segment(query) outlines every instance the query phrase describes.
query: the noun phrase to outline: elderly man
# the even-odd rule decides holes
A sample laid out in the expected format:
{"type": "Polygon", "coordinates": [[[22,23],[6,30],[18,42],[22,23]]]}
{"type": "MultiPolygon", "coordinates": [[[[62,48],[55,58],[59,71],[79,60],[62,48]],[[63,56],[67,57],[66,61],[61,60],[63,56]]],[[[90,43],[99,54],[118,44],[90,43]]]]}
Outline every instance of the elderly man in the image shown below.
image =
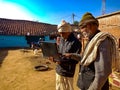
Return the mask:
{"type": "Polygon", "coordinates": [[[115,60],[116,50],[116,43],[115,39],[111,34],[107,33],[100,32],[100,30],[98,30],[99,23],[97,19],[90,13],[86,12],[88,13],[84,14],[79,24],[80,30],[83,35],[83,36],[88,37],[88,41],[89,40],[86,46],[83,56],[81,60],[80,70],[78,82],[77,84],[80,89],[83,90],[109,90],[109,86],[108,77],[111,73],[112,71],[112,60],[115,60]]]}
{"type": "Polygon", "coordinates": [[[73,59],[69,58],[68,58],[63,55],[66,53],[80,53],[81,49],[81,43],[74,35],[72,31],[72,29],[70,25],[70,24],[63,20],[61,23],[61,24],[58,25],[58,31],[60,35],[58,47],[58,50],[60,54],[60,59],[56,61],[53,59],[55,58],[50,57],[49,59],[53,61],[57,63],[56,68],[56,90],[74,90],[73,87],[73,78],[75,71],[76,64],[79,62],[73,59]]]}

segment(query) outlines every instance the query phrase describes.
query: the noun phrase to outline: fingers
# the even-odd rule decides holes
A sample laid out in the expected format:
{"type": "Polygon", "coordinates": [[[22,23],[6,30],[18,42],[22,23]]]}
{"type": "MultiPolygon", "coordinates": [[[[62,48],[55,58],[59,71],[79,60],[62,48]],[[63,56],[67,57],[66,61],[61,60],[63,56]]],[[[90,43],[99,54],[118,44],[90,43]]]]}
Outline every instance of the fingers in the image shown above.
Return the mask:
{"type": "Polygon", "coordinates": [[[48,61],[49,60],[53,62],[54,60],[54,58],[52,57],[48,57],[48,61]]]}
{"type": "Polygon", "coordinates": [[[65,53],[64,56],[67,57],[71,57],[71,54],[69,53],[65,53]]]}

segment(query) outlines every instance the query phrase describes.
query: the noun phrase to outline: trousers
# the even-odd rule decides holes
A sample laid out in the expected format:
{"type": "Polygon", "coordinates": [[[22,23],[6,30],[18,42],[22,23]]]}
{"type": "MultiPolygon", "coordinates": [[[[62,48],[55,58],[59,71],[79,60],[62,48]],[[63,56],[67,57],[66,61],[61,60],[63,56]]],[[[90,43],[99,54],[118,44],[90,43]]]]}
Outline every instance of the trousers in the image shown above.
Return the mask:
{"type": "Polygon", "coordinates": [[[56,73],[56,90],[74,90],[73,87],[73,77],[68,77],[62,76],[56,73]]]}

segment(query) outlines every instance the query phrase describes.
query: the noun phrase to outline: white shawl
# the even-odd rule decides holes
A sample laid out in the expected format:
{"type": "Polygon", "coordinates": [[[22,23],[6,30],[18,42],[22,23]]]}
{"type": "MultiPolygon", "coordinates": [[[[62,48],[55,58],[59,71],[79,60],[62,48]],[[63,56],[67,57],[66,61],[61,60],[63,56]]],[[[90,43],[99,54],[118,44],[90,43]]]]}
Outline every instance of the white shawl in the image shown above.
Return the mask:
{"type": "Polygon", "coordinates": [[[83,57],[81,61],[81,63],[82,65],[87,66],[94,61],[95,61],[97,54],[98,47],[102,41],[106,39],[108,36],[112,42],[113,45],[112,46],[113,53],[112,56],[112,61],[113,59],[112,64],[113,68],[114,67],[116,63],[117,58],[116,60],[117,56],[116,58],[117,55],[116,50],[117,52],[117,45],[115,37],[109,33],[105,32],[100,32],[94,36],[87,46],[84,52],[83,57]]]}

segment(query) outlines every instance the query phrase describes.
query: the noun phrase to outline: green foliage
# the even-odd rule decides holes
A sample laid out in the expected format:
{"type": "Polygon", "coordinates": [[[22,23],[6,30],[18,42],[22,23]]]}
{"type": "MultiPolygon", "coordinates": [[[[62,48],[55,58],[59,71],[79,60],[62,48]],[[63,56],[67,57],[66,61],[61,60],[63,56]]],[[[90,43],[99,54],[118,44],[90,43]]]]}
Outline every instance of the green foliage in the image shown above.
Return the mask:
{"type": "Polygon", "coordinates": [[[73,21],[75,22],[72,24],[77,25],[80,23],[78,21],[73,21]]]}

